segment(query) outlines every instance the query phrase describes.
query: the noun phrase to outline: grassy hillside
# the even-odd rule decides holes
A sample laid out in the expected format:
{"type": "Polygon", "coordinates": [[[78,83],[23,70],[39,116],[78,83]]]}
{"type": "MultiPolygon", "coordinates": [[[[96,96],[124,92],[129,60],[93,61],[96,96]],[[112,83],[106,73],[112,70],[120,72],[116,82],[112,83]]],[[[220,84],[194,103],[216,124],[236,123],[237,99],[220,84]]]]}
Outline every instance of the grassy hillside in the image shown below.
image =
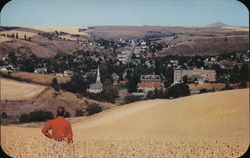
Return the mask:
{"type": "Polygon", "coordinates": [[[97,103],[101,106],[103,110],[113,107],[115,105],[108,103],[99,102],[83,97],[78,96],[72,93],[64,91],[57,92],[52,88],[35,84],[25,83],[27,82],[21,82],[13,80],[1,78],[1,112],[6,112],[10,116],[16,118],[23,113],[28,113],[35,110],[43,109],[52,112],[55,116],[56,110],[58,106],[64,106],[66,110],[70,113],[71,116],[74,116],[75,110],[77,108],[86,108],[89,104],[93,103],[97,103]]]}
{"type": "Polygon", "coordinates": [[[247,51],[249,48],[249,28],[243,27],[221,26],[188,26],[190,27],[182,26],[97,26],[82,32],[78,32],[78,27],[60,27],[38,28],[7,27],[0,27],[3,31],[1,33],[6,35],[6,36],[1,36],[0,47],[0,58],[13,51],[18,56],[34,54],[39,57],[52,57],[59,53],[63,53],[72,54],[73,50],[81,49],[85,51],[94,51],[103,53],[107,55],[113,51],[111,50],[103,50],[97,47],[91,46],[86,44],[82,46],[77,43],[78,37],[73,36],[78,34],[82,41],[91,41],[95,38],[101,38],[111,40],[119,40],[120,38],[129,40],[153,38],[160,39],[158,42],[162,43],[164,49],[158,54],[164,56],[169,54],[188,55],[215,55],[235,51],[247,51]],[[60,32],[69,33],[51,37],[51,39],[41,34],[55,34],[55,31],[60,32]],[[18,33],[19,39],[7,37],[7,33],[10,35],[18,33]],[[25,35],[31,37],[31,41],[23,40],[25,35]],[[93,33],[93,36],[88,35],[93,33]],[[175,34],[175,36],[171,35],[175,34]]]}
{"type": "Polygon", "coordinates": [[[70,145],[64,145],[63,152],[60,153],[58,148],[50,148],[52,141],[42,135],[39,128],[26,128],[15,126],[3,126],[1,132],[3,149],[11,156],[28,157],[48,157],[48,155],[53,155],[53,157],[90,157],[94,158],[105,157],[135,158],[152,157],[156,158],[171,157],[231,157],[233,158],[241,156],[246,150],[249,144],[249,89],[242,89],[240,90],[234,90],[203,94],[171,100],[152,100],[139,102],[110,109],[106,111],[93,116],[87,117],[81,119],[72,124],[74,139],[74,143],[70,145]],[[12,147],[16,149],[14,153],[12,147]]]}
{"type": "Polygon", "coordinates": [[[31,99],[37,96],[43,91],[47,88],[44,86],[37,85],[33,84],[20,82],[8,79],[3,78],[2,77],[0,81],[1,85],[1,100],[13,100],[11,101],[20,100],[24,100],[31,99]]]}
{"type": "Polygon", "coordinates": [[[97,117],[75,125],[76,129],[82,129],[88,131],[96,131],[96,133],[104,134],[111,133],[114,135],[118,134],[127,135],[148,135],[152,136],[163,135],[161,136],[168,135],[180,136],[187,135],[191,137],[226,137],[240,136],[244,138],[248,137],[249,127],[248,128],[249,118],[249,113],[248,109],[249,103],[249,89],[244,89],[242,90],[238,90],[224,91],[212,93],[196,95],[172,100],[152,100],[135,103],[119,108],[110,110],[110,112],[100,113],[97,117]]]}

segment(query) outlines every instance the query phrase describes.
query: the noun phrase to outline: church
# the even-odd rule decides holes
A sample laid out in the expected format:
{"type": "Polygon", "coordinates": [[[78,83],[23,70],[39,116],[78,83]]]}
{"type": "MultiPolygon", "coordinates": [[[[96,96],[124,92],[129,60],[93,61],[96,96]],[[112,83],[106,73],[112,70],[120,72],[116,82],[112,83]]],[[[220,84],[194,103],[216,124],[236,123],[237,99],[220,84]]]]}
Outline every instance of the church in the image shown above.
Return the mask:
{"type": "Polygon", "coordinates": [[[103,88],[103,84],[101,82],[100,77],[100,73],[99,66],[97,70],[97,75],[96,82],[94,84],[90,84],[90,87],[87,91],[91,93],[98,93],[102,92],[103,88]]]}

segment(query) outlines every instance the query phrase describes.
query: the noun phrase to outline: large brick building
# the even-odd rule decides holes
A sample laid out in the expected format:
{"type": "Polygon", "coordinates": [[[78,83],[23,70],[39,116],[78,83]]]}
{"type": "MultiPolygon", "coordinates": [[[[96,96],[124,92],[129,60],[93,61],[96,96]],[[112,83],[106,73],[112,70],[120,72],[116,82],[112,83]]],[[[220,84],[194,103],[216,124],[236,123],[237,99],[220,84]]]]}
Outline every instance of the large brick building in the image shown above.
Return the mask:
{"type": "Polygon", "coordinates": [[[208,82],[216,81],[216,74],[215,70],[208,70],[200,69],[194,68],[196,69],[184,70],[174,70],[174,83],[178,83],[182,82],[184,76],[187,76],[189,78],[194,78],[192,79],[196,78],[197,79],[199,83],[203,83],[205,81],[210,81],[208,82]]]}
{"type": "Polygon", "coordinates": [[[156,88],[159,89],[164,88],[164,84],[161,83],[161,79],[159,75],[141,75],[140,79],[141,81],[141,82],[137,84],[137,89],[140,90],[144,90],[142,91],[147,92],[151,90],[155,90],[156,88]]]}

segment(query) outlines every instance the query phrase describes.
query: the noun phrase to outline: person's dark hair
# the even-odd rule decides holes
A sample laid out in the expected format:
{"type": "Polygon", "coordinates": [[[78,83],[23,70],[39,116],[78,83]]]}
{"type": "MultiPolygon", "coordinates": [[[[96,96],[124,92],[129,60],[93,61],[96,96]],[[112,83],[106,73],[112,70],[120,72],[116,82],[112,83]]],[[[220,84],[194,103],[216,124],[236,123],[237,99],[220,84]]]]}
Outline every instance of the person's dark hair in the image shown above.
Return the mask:
{"type": "Polygon", "coordinates": [[[57,108],[57,116],[64,116],[65,111],[64,107],[61,106],[57,108]]]}

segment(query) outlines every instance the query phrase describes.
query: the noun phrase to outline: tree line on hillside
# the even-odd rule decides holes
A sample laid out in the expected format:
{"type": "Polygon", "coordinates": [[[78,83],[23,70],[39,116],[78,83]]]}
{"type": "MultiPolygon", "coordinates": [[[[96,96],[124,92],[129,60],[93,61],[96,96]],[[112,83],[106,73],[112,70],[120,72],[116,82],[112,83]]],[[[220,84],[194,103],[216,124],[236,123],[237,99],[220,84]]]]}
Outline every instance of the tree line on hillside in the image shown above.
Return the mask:
{"type": "MultiPolygon", "coordinates": [[[[40,122],[53,119],[54,117],[53,113],[50,111],[39,109],[41,110],[35,110],[28,113],[22,113],[19,117],[19,122],[23,123],[32,122],[40,122]]],[[[96,113],[98,113],[102,111],[102,109],[100,105],[96,103],[90,103],[92,104],[88,104],[88,105],[85,109],[78,107],[75,110],[74,116],[78,117],[80,116],[84,116],[84,114],[89,115],[87,116],[92,115],[96,113]]],[[[70,117],[71,117],[71,115],[67,110],[64,115],[65,118],[70,117]]],[[[1,118],[8,118],[8,116],[4,111],[1,116],[1,118]]]]}
{"type": "Polygon", "coordinates": [[[1,36],[4,36],[12,38],[25,40],[31,42],[31,37],[29,36],[28,38],[26,34],[24,34],[23,38],[19,38],[21,37],[19,35],[17,31],[16,33],[7,34],[9,33],[5,34],[1,34],[1,36]]]}
{"type": "Polygon", "coordinates": [[[144,97],[137,96],[130,94],[124,97],[124,103],[126,104],[137,101],[142,100],[151,99],[155,99],[159,98],[164,99],[172,99],[187,96],[191,95],[190,94],[190,90],[188,85],[183,83],[179,83],[165,89],[165,90],[161,88],[162,89],[156,89],[152,91],[148,91],[146,96],[144,97]]]}

